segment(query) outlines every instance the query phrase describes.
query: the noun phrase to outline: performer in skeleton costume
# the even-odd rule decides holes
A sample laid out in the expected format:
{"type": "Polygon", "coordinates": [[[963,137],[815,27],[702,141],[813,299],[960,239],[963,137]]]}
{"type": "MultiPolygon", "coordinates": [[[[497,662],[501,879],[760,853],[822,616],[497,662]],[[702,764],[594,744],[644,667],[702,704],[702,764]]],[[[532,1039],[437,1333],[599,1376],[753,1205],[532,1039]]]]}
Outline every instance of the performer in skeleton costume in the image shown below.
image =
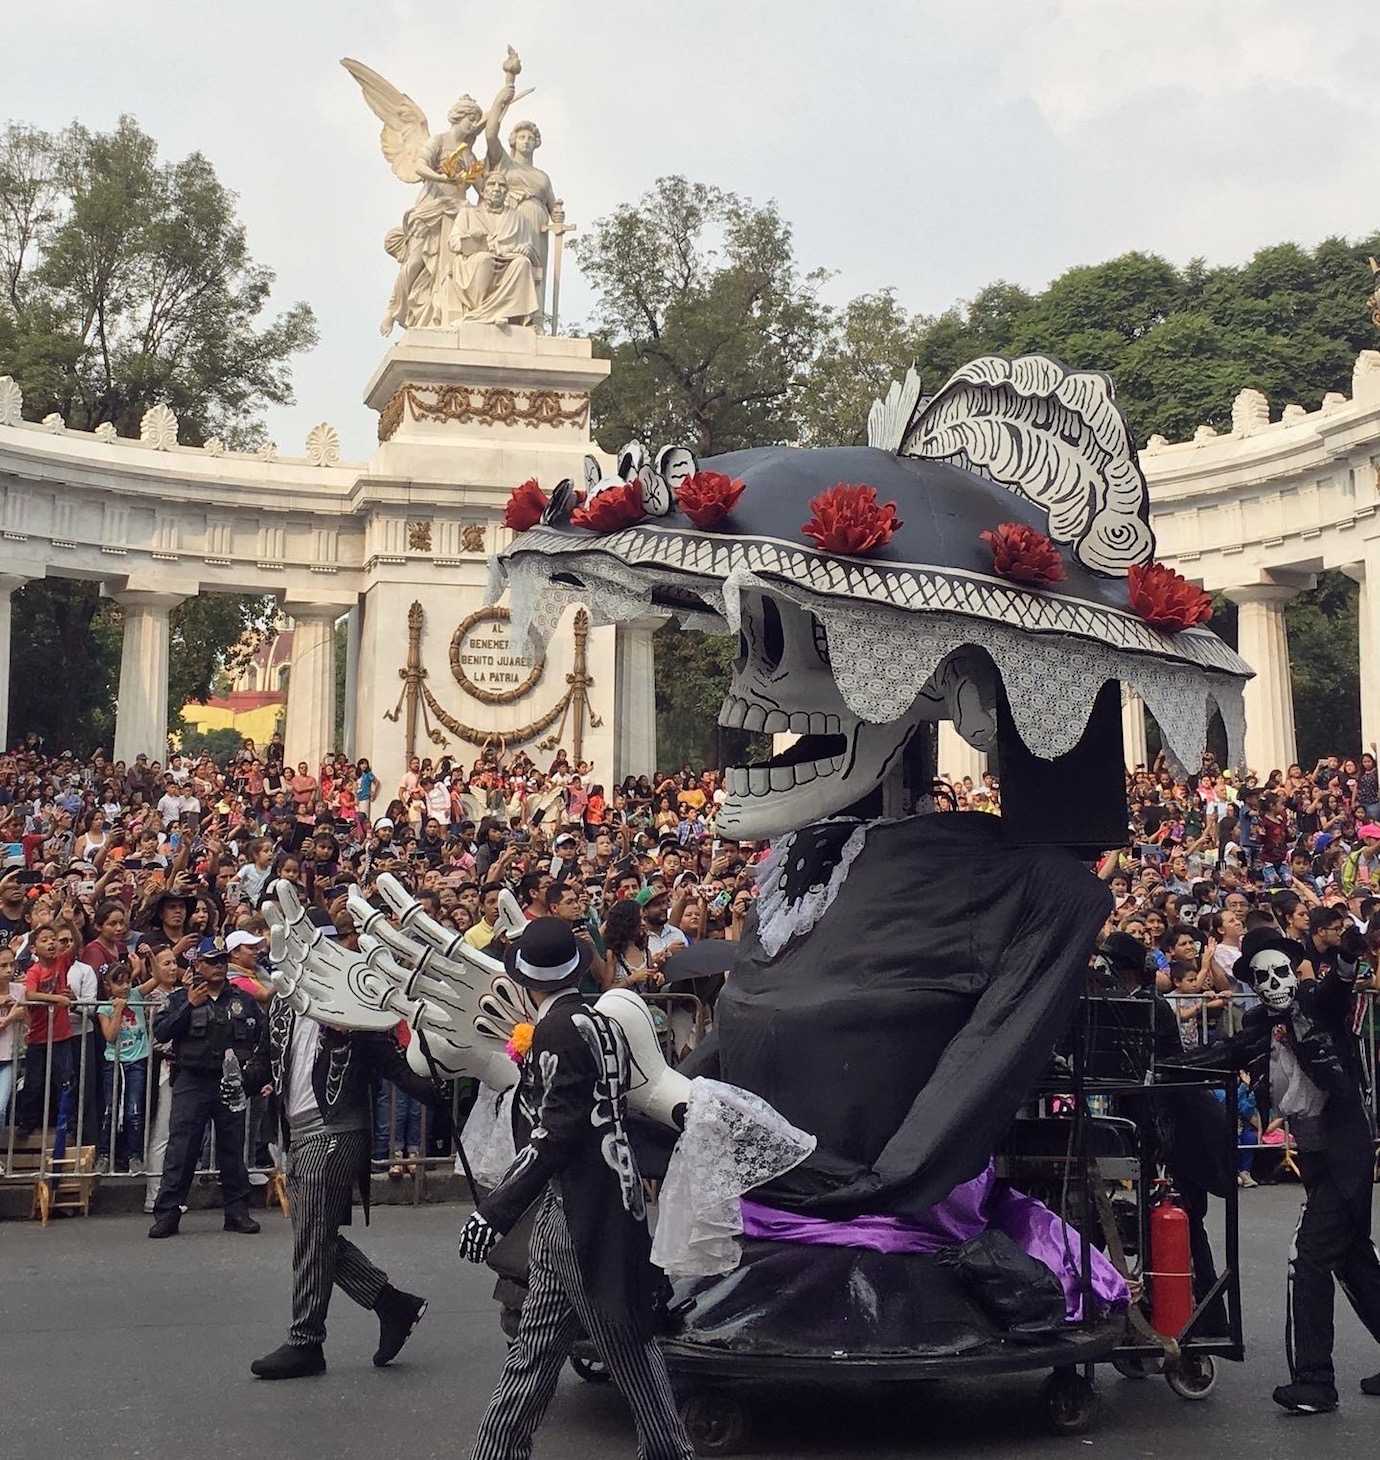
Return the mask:
{"type": "MultiPolygon", "coordinates": [[[[1297,971],[1306,951],[1297,942],[1259,930],[1247,935],[1234,971],[1237,979],[1255,986],[1262,1003],[1246,1015],[1242,1032],[1196,1053],[1190,1062],[1237,1070],[1268,1056],[1271,1112],[1288,1119],[1306,1195],[1289,1258],[1286,1348],[1292,1381],[1273,1390],[1274,1401],[1292,1412],[1308,1414],[1332,1411],[1338,1404],[1333,1357],[1334,1277],[1369,1333],[1380,1343],[1380,1260],[1371,1239],[1374,1139],[1356,1021],[1356,978],[1365,943],[1354,928],[1347,928],[1335,965],[1320,978],[1300,980],[1297,971]]],[[[1380,1396],[1380,1373],[1362,1380],[1362,1392],[1380,1396]]]]}
{"type": "Polygon", "coordinates": [[[665,1364],[653,1338],[657,1274],[651,1263],[642,1182],[624,1126],[630,1072],[626,1045],[607,1016],[583,1004],[577,988],[592,953],[559,918],[535,919],[506,957],[508,973],[538,1005],[530,1053],[524,1058],[518,1097],[530,1135],[509,1171],[466,1223],[460,1238],[461,1256],[481,1263],[496,1240],[538,1201],[531,1242],[529,1290],[519,1329],[474,1445],[473,1460],[524,1460],[571,1346],[582,1330],[590,1336],[632,1410],[641,1455],[649,1460],[690,1460],[694,1452],[676,1414],[665,1364]]]}
{"type": "MultiPolygon", "coordinates": [[[[749,924],[715,1012],[715,1032],[677,1072],[659,1069],[646,1011],[623,989],[597,1001],[630,1049],[628,1108],[684,1128],[663,1184],[653,1258],[678,1277],[676,1351],[887,1365],[905,1354],[985,1354],[1004,1340],[934,1253],[995,1226],[1061,1278],[1070,1315],[1083,1303],[1069,1239],[1054,1215],[995,1180],[992,1151],[1050,1057],[1079,995],[1110,895],[1086,864],[1127,834],[1120,706],[1127,691],[1145,700],[1175,764],[1199,765],[1211,715],[1221,713],[1232,761],[1241,759],[1243,662],[1202,625],[1211,602],[1153,558],[1146,486],[1108,379],[1034,356],[975,360],[926,400],[913,373],[872,409],[868,447],[750,450],[699,463],[687,449],[627,446],[610,470],[589,459],[582,490],[570,481],[515,492],[506,520],[517,536],[496,562],[490,602],[510,589],[514,640],[538,650],[572,602],[603,624],[660,614],[739,637],[739,655],[720,723],[798,738],[765,764],[730,768],[716,826],[723,837],[773,841],[749,924]],[[932,813],[938,721],[1000,759],[1003,817],[932,813]]],[[[397,927],[359,902],[364,956],[347,968],[323,969],[310,939],[292,941],[280,974],[304,999],[406,1012],[446,1073],[475,1073],[499,1090],[486,969],[381,878],[397,927]]],[[[466,1245],[476,1254],[517,1202],[483,1203],[466,1245]]],[[[499,1189],[525,1193],[553,1167],[525,1153],[499,1189]]],[[[1125,1283],[1094,1253],[1094,1298],[1125,1305],[1125,1283]]],[[[621,1269],[630,1325],[642,1325],[641,1293],[621,1269]]],[[[578,1002],[552,1026],[575,1051],[578,1002]]],[[[624,1189],[608,1171],[600,1199],[610,1210],[624,1189]]],[[[581,1264],[587,1295],[614,1292],[581,1264]]],[[[574,1244],[580,1242],[567,1193],[565,1219],[574,1244]]]]}

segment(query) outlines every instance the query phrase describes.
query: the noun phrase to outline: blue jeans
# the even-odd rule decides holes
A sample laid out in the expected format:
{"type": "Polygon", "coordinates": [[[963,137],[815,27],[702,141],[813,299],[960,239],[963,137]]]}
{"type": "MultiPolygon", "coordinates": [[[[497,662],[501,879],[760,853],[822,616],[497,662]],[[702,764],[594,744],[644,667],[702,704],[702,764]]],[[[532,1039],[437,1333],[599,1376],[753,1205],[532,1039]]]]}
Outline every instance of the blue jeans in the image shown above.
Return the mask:
{"type": "Polygon", "coordinates": [[[0,1130],[9,1125],[11,1115],[10,1104],[14,1087],[15,1067],[14,1059],[0,1061],[0,1130]]]}
{"type": "Polygon", "coordinates": [[[377,1161],[388,1160],[391,1154],[421,1154],[421,1105],[417,1100],[386,1081],[380,1084],[375,1108],[372,1157],[377,1161]]]}
{"type": "Polygon", "coordinates": [[[45,1088],[48,1092],[48,1119],[55,1129],[61,1117],[69,1140],[74,1137],[76,1129],[74,1058],[77,1041],[73,1038],[62,1041],[30,1043],[25,1050],[25,1075],[15,1124],[25,1136],[38,1128],[43,1121],[45,1088]]]}
{"type": "Polygon", "coordinates": [[[147,1067],[143,1062],[118,1064],[113,1061],[102,1061],[103,1112],[97,1144],[98,1155],[107,1156],[110,1152],[112,1119],[118,1120],[115,1144],[116,1163],[125,1162],[134,1157],[143,1158],[143,1145],[147,1067]],[[116,1069],[120,1072],[119,1090],[116,1089],[116,1069]]]}

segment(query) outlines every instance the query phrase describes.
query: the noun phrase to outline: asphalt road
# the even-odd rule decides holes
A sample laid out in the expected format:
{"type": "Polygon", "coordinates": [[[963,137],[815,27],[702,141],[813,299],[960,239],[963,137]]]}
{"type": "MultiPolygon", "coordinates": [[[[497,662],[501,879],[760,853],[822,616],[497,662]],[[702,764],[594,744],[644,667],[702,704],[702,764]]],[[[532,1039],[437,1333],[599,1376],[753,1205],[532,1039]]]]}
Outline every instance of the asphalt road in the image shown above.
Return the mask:
{"type": "MultiPolygon", "coordinates": [[[[0,1225],[0,1332],[3,1336],[3,1451],[12,1455],[156,1457],[160,1460],[224,1460],[225,1456],[460,1459],[466,1450],[504,1354],[487,1272],[458,1263],[453,1244],[465,1207],[379,1208],[361,1242],[400,1284],[431,1296],[431,1310],[398,1362],[383,1372],[370,1366],[376,1323],[337,1293],[325,1377],[270,1385],[250,1378],[248,1361],[282,1341],[288,1311],[289,1235],[285,1220],[269,1215],[258,1238],[224,1235],[217,1211],[188,1214],[178,1239],[149,1243],[146,1218],[114,1217],[0,1225]]],[[[757,1407],[752,1454],[837,1460],[985,1456],[1248,1457],[1354,1458],[1375,1452],[1380,1400],[1359,1395],[1358,1379],[1380,1368],[1380,1353],[1339,1298],[1338,1351],[1342,1411],[1306,1420],[1284,1416],[1269,1401],[1269,1390],[1284,1377],[1282,1343],[1284,1257],[1298,1208],[1297,1186],[1247,1192],[1243,1200],[1244,1281],[1249,1355],[1245,1365],[1222,1365],[1217,1392],[1200,1404],[1179,1400],[1160,1379],[1132,1383],[1099,1369],[1100,1413],[1093,1431],[1079,1440],[1045,1436],[1035,1402],[1041,1376],[892,1388],[855,1400],[816,1392],[766,1396],[757,1407]]],[[[542,1460],[617,1460],[635,1453],[625,1411],[615,1391],[585,1384],[566,1371],[535,1451],[542,1460]]]]}

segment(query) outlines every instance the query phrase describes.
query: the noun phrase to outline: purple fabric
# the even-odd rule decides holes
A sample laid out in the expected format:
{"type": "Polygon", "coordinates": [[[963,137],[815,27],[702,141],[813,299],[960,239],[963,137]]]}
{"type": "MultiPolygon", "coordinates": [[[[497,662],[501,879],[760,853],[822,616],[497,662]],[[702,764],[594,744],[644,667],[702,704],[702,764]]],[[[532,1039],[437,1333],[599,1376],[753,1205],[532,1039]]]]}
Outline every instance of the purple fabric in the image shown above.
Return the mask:
{"type": "MultiPolygon", "coordinates": [[[[1079,1235],[1040,1202],[999,1182],[990,1162],[979,1176],[954,1188],[946,1198],[917,1219],[869,1214],[842,1223],[783,1211],[748,1200],[742,1200],[743,1237],[805,1244],[867,1248],[888,1253],[932,1253],[968,1240],[991,1227],[1002,1231],[1058,1276],[1064,1290],[1067,1319],[1077,1321],[1081,1316],[1079,1235]]],[[[1102,1309],[1122,1309],[1130,1298],[1124,1279],[1101,1251],[1091,1249],[1091,1278],[1093,1293],[1102,1309]]]]}

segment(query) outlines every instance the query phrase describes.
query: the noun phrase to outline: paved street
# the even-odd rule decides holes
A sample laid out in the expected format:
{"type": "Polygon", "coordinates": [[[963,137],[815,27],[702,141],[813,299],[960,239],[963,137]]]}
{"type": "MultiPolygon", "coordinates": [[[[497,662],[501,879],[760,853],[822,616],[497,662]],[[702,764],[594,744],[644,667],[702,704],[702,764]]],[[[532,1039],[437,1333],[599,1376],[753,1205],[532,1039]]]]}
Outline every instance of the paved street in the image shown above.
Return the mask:
{"type": "MultiPolygon", "coordinates": [[[[216,1211],[188,1215],[180,1238],[154,1245],[145,1238],[147,1219],[123,1217],[0,1225],[0,1302],[5,1340],[5,1452],[14,1455],[157,1457],[161,1460],[221,1460],[227,1455],[375,1460],[381,1455],[463,1457],[504,1352],[487,1274],[457,1261],[453,1242],[464,1207],[382,1208],[362,1241],[399,1282],[431,1296],[431,1312],[397,1364],[385,1372],[370,1367],[375,1322],[338,1295],[324,1378],[269,1385],[250,1379],[247,1362],[281,1340],[287,1314],[288,1228],[270,1214],[258,1239],[224,1235],[216,1211]]],[[[1100,1422],[1084,1440],[1045,1437],[1034,1404],[1040,1376],[884,1391],[868,1404],[819,1394],[779,1396],[759,1407],[754,1455],[898,1460],[903,1456],[1044,1456],[1095,1453],[1120,1457],[1354,1457],[1374,1452],[1380,1402],[1356,1391],[1360,1375],[1380,1369],[1380,1353],[1339,1302],[1340,1415],[1290,1420],[1269,1403],[1269,1389],[1282,1378],[1283,1258],[1298,1208],[1298,1187],[1248,1191],[1243,1201],[1249,1363],[1224,1366],[1216,1394],[1194,1405],[1173,1396],[1161,1380],[1131,1384],[1102,1369],[1100,1422]]],[[[536,1453],[545,1460],[620,1460],[634,1451],[619,1397],[566,1374],[536,1453]]]]}

